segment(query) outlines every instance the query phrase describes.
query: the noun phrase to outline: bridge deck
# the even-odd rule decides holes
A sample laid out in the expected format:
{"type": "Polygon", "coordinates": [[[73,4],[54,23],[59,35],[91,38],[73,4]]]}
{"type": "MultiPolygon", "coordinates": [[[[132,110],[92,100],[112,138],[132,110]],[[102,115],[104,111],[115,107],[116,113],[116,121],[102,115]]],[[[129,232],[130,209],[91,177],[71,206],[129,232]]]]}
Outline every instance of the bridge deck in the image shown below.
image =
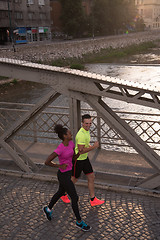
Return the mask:
{"type": "MultiPolygon", "coordinates": [[[[95,151],[90,152],[89,155],[91,161],[95,172],[101,173],[102,174],[100,178],[107,178],[107,182],[112,183],[128,185],[130,184],[132,185],[134,184],[132,180],[137,181],[146,177],[148,177],[154,173],[154,171],[150,165],[138,154],[130,154],[128,153],[107,151],[101,148],[98,153],[95,151]],[[122,181],[129,181],[125,182],[122,181]]],[[[25,152],[26,152],[32,161],[37,164],[41,164],[40,168],[44,169],[48,167],[43,167],[45,160],[49,154],[53,152],[56,146],[55,144],[43,143],[35,143],[24,141],[16,141],[19,147],[25,152]]],[[[2,163],[0,168],[7,168],[8,170],[9,165],[12,170],[17,170],[18,168],[17,166],[12,164],[10,166],[10,161],[6,161],[12,158],[2,149],[0,151],[0,158],[2,163]]],[[[51,174],[52,170],[48,168],[48,173],[46,170],[46,174],[51,174]]],[[[58,170],[55,168],[54,173],[58,170]]]]}

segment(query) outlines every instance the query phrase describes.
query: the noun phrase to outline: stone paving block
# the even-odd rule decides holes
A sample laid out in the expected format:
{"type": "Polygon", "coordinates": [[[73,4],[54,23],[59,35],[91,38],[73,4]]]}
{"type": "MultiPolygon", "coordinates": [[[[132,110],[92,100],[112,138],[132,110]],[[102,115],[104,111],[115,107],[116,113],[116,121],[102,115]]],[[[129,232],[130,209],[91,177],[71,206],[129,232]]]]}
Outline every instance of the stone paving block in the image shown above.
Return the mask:
{"type": "Polygon", "coordinates": [[[47,220],[43,212],[43,206],[47,205],[51,198],[58,188],[58,184],[55,182],[51,182],[39,181],[35,179],[18,178],[18,177],[0,175],[0,197],[1,201],[0,222],[0,239],[5,240],[37,239],[50,240],[67,240],[88,239],[86,240],[99,239],[113,240],[124,239],[135,240],[140,239],[144,240],[148,239],[153,240],[160,240],[160,198],[138,195],[131,193],[118,193],[113,191],[98,189],[96,189],[96,195],[97,197],[105,200],[105,204],[98,207],[91,207],[89,203],[88,188],[81,186],[76,186],[77,192],[79,196],[79,206],[82,219],[92,226],[91,232],[84,232],[77,228],[75,224],[75,218],[70,204],[64,204],[60,199],[53,209],[53,218],[51,222],[47,220]]]}

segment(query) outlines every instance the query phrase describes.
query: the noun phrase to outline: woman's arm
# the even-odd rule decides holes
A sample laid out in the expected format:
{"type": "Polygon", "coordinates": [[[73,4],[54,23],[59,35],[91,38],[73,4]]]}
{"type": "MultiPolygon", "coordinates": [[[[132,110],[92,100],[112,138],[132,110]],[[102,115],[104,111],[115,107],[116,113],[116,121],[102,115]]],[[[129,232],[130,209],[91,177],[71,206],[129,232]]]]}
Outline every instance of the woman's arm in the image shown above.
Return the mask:
{"type": "Polygon", "coordinates": [[[74,161],[80,156],[79,151],[76,155],[74,151],[73,157],[73,161],[74,161]]]}
{"type": "Polygon", "coordinates": [[[66,169],[67,165],[65,164],[59,165],[61,164],[57,164],[51,161],[53,160],[58,156],[54,151],[52,154],[48,156],[45,162],[45,165],[49,165],[48,166],[60,168],[64,170],[66,169]]]}

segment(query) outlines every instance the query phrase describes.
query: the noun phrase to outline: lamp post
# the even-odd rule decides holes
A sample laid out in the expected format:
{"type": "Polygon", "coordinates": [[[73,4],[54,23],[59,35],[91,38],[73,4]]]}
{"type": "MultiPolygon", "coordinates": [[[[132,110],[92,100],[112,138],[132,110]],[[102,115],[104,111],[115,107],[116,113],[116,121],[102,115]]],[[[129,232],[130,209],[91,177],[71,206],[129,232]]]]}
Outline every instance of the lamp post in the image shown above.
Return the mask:
{"type": "Polygon", "coordinates": [[[11,21],[10,8],[9,0],[8,1],[8,14],[9,18],[10,30],[10,35],[9,33],[10,36],[13,48],[13,51],[16,52],[14,44],[13,33],[12,25],[11,21]]]}
{"type": "Polygon", "coordinates": [[[95,26],[94,15],[94,7],[95,1],[93,0],[92,5],[92,38],[94,39],[95,35],[94,31],[95,32],[94,24],[95,26]]]}

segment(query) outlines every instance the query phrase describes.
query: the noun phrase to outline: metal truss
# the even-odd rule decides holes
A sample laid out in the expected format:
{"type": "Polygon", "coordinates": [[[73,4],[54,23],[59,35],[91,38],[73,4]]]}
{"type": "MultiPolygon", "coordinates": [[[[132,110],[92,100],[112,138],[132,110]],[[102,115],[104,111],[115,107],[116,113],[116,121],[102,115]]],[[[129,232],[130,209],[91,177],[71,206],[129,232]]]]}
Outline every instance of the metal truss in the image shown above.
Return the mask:
{"type": "Polygon", "coordinates": [[[41,112],[43,111],[43,109],[56,99],[60,94],[56,93],[53,90],[49,93],[38,102],[32,109],[19,119],[7,130],[1,135],[0,140],[0,145],[13,159],[16,163],[21,169],[22,170],[29,173],[30,172],[32,172],[38,170],[38,169],[31,159],[30,159],[26,153],[22,151],[12,139],[13,137],[16,133],[19,130],[23,127],[41,112]]]}
{"type": "Polygon", "coordinates": [[[96,96],[106,97],[123,101],[128,103],[132,103],[150,107],[160,109],[160,89],[156,86],[125,80],[123,80],[89,72],[64,68],[49,66],[40,64],[30,63],[24,61],[9,59],[0,58],[0,73],[5,76],[12,77],[29,81],[48,84],[54,87],[56,91],[68,96],[69,94],[69,90],[73,90],[78,91],[83,93],[92,94],[96,96]]]}
{"type": "MultiPolygon", "coordinates": [[[[126,102],[150,107],[160,109],[160,90],[155,86],[122,80],[88,72],[63,68],[49,66],[10,59],[0,59],[0,75],[17,78],[23,80],[32,81],[45,84],[49,84],[57,93],[67,96],[72,99],[75,99],[79,101],[86,101],[103,119],[106,123],[115,128],[118,133],[123,136],[128,143],[140,154],[144,157],[147,162],[156,170],[156,175],[154,175],[139,185],[140,187],[153,189],[160,186],[160,156],[148,146],[135,132],[131,127],[114,112],[112,110],[102,99],[106,97],[126,102]]],[[[5,147],[6,141],[13,136],[16,131],[23,126],[26,122],[31,120],[33,116],[35,116],[37,112],[37,108],[41,109],[45,107],[45,101],[41,101],[39,104],[21,119],[16,122],[14,126],[1,136],[0,143],[2,147],[5,147]]],[[[70,110],[71,115],[71,119],[75,118],[74,123],[70,126],[75,130],[79,124],[78,121],[79,117],[75,117],[75,111],[70,110]]],[[[75,100],[69,105],[76,110],[78,116],[80,115],[79,106],[75,100]]],[[[51,97],[45,97],[54,101],[56,93],[53,98],[51,97]]]]}
{"type": "Polygon", "coordinates": [[[90,106],[94,108],[97,112],[109,126],[113,127],[116,131],[120,133],[120,134],[141,156],[143,156],[146,161],[156,170],[157,174],[154,175],[148,179],[144,179],[146,180],[144,182],[139,184],[139,187],[148,188],[155,188],[159,186],[160,184],[160,159],[159,155],[148,146],[135,132],[127,123],[116,114],[112,111],[112,110],[100,97],[98,100],[95,96],[86,94],[84,95],[84,99],[88,102],[90,106]]]}

